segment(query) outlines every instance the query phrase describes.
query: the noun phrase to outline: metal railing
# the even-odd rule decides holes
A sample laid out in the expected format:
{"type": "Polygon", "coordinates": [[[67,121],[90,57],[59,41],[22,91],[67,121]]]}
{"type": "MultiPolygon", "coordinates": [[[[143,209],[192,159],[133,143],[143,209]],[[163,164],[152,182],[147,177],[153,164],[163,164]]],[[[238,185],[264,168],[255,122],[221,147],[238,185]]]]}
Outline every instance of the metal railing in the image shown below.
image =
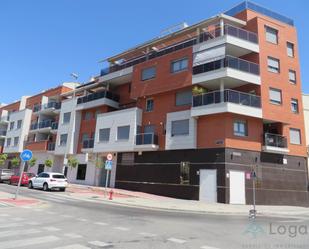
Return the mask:
{"type": "Polygon", "coordinates": [[[158,143],[158,136],[156,134],[152,133],[138,133],[140,134],[136,134],[136,142],[135,140],[136,145],[144,145],[153,144],[157,145],[158,143]]]}
{"type": "Polygon", "coordinates": [[[57,130],[58,128],[58,122],[53,122],[51,127],[53,131],[54,130],[57,130]]]}
{"type": "Polygon", "coordinates": [[[54,151],[55,149],[55,144],[56,146],[55,142],[49,142],[47,146],[47,150],[50,151],[54,151]]]}
{"type": "Polygon", "coordinates": [[[251,94],[237,91],[228,89],[227,89],[223,91],[215,91],[198,95],[191,97],[193,98],[192,105],[194,107],[206,105],[215,104],[225,102],[233,103],[257,108],[261,108],[261,97],[256,95],[251,94]]]}
{"type": "Polygon", "coordinates": [[[30,129],[31,130],[33,130],[45,128],[50,128],[48,127],[52,128],[52,124],[54,123],[54,120],[46,120],[36,123],[31,124],[30,129]]]}
{"type": "Polygon", "coordinates": [[[113,93],[109,91],[103,91],[94,93],[81,97],[80,96],[77,100],[77,104],[87,103],[88,102],[103,98],[107,98],[113,100],[117,102],[119,102],[119,98],[120,98],[118,94],[113,93]]]}
{"type": "Polygon", "coordinates": [[[33,107],[33,112],[38,112],[42,110],[50,109],[52,108],[58,110],[61,108],[61,102],[50,102],[45,104],[39,105],[37,105],[33,107]]]}
{"type": "Polygon", "coordinates": [[[88,140],[84,140],[83,143],[83,149],[93,148],[94,146],[94,139],[86,139],[88,140]]]}
{"type": "Polygon", "coordinates": [[[199,65],[193,67],[193,73],[194,75],[211,71],[226,67],[235,69],[244,72],[250,73],[255,75],[259,75],[260,73],[259,66],[260,65],[255,63],[235,57],[231,56],[225,56],[227,57],[218,60],[199,65]]]}
{"type": "Polygon", "coordinates": [[[224,28],[224,34],[226,35],[230,35],[241,39],[244,40],[254,43],[258,44],[258,37],[256,33],[243,29],[230,25],[225,25],[224,28]]]}
{"type": "Polygon", "coordinates": [[[265,132],[263,139],[264,137],[264,144],[265,146],[269,146],[281,148],[287,148],[287,138],[284,136],[278,134],[266,133],[265,132]]]}

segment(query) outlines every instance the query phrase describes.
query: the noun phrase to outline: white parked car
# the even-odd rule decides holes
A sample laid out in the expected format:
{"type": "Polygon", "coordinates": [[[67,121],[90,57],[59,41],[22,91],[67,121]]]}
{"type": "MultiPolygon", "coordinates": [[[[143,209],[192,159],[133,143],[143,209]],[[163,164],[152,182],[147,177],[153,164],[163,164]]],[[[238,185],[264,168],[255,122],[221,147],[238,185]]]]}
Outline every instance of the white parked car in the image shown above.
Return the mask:
{"type": "Polygon", "coordinates": [[[28,187],[31,188],[40,188],[46,191],[53,189],[58,189],[61,191],[65,191],[66,188],[68,184],[66,178],[63,174],[59,173],[47,172],[43,172],[41,173],[35,177],[31,178],[29,181],[28,187]]]}

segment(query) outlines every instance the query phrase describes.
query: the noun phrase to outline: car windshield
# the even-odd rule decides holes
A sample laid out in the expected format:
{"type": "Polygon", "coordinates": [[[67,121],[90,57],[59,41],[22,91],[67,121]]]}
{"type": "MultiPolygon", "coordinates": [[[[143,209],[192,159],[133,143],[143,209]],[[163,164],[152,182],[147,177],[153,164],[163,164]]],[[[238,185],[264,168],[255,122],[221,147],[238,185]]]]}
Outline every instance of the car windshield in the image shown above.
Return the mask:
{"type": "Polygon", "coordinates": [[[61,179],[65,179],[65,176],[64,175],[60,175],[56,174],[58,175],[53,175],[52,178],[61,179]]]}

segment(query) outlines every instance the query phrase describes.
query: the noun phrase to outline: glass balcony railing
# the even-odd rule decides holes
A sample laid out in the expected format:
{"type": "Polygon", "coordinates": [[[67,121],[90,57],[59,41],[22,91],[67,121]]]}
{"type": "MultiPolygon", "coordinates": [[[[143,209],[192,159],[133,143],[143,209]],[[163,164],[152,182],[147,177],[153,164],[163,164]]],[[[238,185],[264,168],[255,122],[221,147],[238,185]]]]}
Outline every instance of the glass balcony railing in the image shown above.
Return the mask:
{"type": "Polygon", "coordinates": [[[33,130],[45,128],[52,128],[52,124],[54,123],[54,120],[46,120],[36,123],[31,124],[30,129],[31,130],[33,130]]]}
{"type": "Polygon", "coordinates": [[[287,138],[284,136],[278,134],[266,133],[265,133],[263,138],[264,140],[264,144],[265,146],[269,146],[281,148],[287,148],[287,138]]]}
{"type": "Polygon", "coordinates": [[[99,99],[103,98],[107,98],[113,100],[117,102],[119,102],[119,95],[113,93],[109,91],[103,91],[94,93],[81,97],[80,96],[77,100],[77,104],[80,104],[90,102],[99,99]]]}
{"type": "Polygon", "coordinates": [[[136,135],[136,145],[152,145],[150,144],[158,145],[158,136],[156,134],[152,133],[141,133],[136,135]]]}
{"type": "Polygon", "coordinates": [[[261,100],[260,96],[255,95],[228,89],[227,90],[221,91],[215,91],[195,96],[193,96],[193,104],[192,102],[193,107],[196,107],[205,105],[216,104],[224,102],[234,103],[236,104],[248,106],[250,107],[261,108],[261,100]]]}
{"type": "Polygon", "coordinates": [[[61,108],[61,102],[51,102],[41,105],[37,105],[33,107],[33,112],[38,112],[42,110],[50,109],[52,108],[58,110],[61,108]]]}
{"type": "Polygon", "coordinates": [[[88,140],[84,140],[83,143],[83,149],[87,149],[95,147],[94,146],[94,139],[86,139],[88,140]]]}
{"type": "Polygon", "coordinates": [[[260,65],[255,63],[231,56],[225,56],[227,57],[218,60],[199,65],[193,67],[193,73],[194,75],[198,74],[212,71],[228,67],[228,68],[232,68],[243,72],[250,73],[255,75],[259,75],[260,73],[259,66],[260,65]]]}

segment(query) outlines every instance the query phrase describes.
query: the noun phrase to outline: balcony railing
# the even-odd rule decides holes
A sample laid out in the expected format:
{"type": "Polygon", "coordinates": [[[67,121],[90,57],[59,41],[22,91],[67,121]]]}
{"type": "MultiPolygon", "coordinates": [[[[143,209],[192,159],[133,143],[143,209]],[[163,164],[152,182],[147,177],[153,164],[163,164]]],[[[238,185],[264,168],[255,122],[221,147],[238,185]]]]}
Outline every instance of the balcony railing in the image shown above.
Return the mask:
{"type": "Polygon", "coordinates": [[[55,149],[55,145],[57,145],[53,142],[49,142],[47,146],[47,150],[50,151],[54,151],[55,149]]]}
{"type": "Polygon", "coordinates": [[[259,75],[260,73],[259,66],[260,65],[255,63],[231,56],[226,56],[225,58],[210,62],[201,65],[195,66],[193,68],[193,73],[194,75],[198,74],[212,71],[227,67],[235,69],[243,72],[250,73],[255,75],[259,75]]]}
{"type": "Polygon", "coordinates": [[[53,122],[51,127],[53,131],[54,130],[57,130],[58,128],[58,122],[53,122]]]}
{"type": "Polygon", "coordinates": [[[264,135],[264,144],[265,146],[269,146],[281,148],[287,148],[287,138],[284,136],[278,134],[266,133],[264,135]]]}
{"type": "Polygon", "coordinates": [[[78,104],[86,103],[92,101],[103,98],[107,98],[113,100],[117,102],[119,102],[119,95],[113,93],[109,91],[100,91],[102,92],[98,92],[94,93],[81,97],[78,98],[77,103],[78,104]]]}
{"type": "Polygon", "coordinates": [[[50,109],[52,108],[58,110],[61,108],[61,102],[50,102],[42,105],[38,105],[33,107],[33,112],[38,112],[42,110],[50,109]]]}
{"type": "Polygon", "coordinates": [[[193,104],[192,102],[193,107],[201,106],[205,105],[216,104],[224,102],[234,103],[236,104],[248,106],[257,108],[261,108],[261,100],[260,96],[228,89],[227,90],[221,91],[215,91],[198,95],[197,96],[193,96],[193,104]]]}
{"type": "Polygon", "coordinates": [[[46,120],[36,123],[31,124],[30,129],[31,130],[33,130],[45,128],[52,128],[52,124],[54,123],[54,120],[46,120]]]}
{"type": "Polygon", "coordinates": [[[87,149],[95,147],[94,146],[94,139],[86,139],[88,140],[84,140],[83,143],[83,149],[87,149]]]}
{"type": "Polygon", "coordinates": [[[0,119],[1,122],[9,122],[9,116],[2,116],[0,119]]]}
{"type": "Polygon", "coordinates": [[[158,143],[158,136],[156,134],[152,133],[141,133],[136,135],[136,145],[153,145],[151,144],[157,145],[158,143]]]}
{"type": "Polygon", "coordinates": [[[7,132],[8,131],[0,131],[0,136],[6,136],[7,132]]]}

